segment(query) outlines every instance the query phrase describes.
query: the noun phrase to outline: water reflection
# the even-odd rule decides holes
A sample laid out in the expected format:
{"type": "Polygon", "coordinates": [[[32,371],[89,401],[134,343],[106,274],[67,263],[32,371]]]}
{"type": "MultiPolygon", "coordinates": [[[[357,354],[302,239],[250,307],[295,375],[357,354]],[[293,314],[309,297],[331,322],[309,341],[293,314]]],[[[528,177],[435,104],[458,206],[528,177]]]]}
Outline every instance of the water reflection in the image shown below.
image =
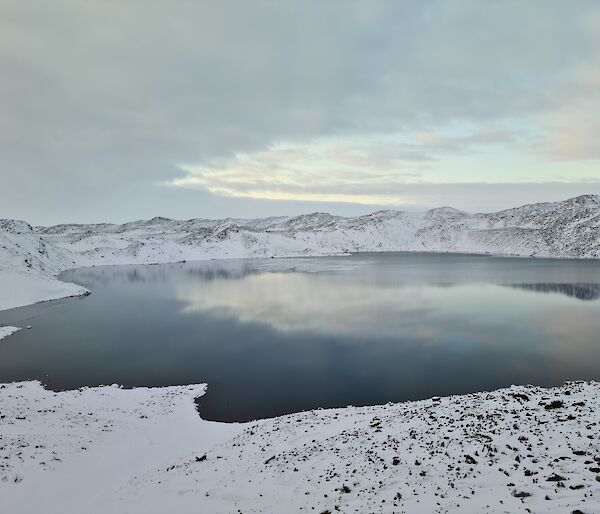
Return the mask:
{"type": "Polygon", "coordinates": [[[0,347],[0,381],[37,378],[56,389],[117,382],[126,386],[209,382],[209,393],[202,401],[202,414],[210,419],[245,420],[318,407],[369,404],[488,389],[517,383],[556,384],[568,379],[597,379],[600,374],[600,298],[600,263],[581,261],[553,261],[428,254],[378,254],[336,258],[220,261],[163,265],[89,268],[63,274],[65,278],[90,288],[94,293],[85,299],[54,302],[0,313],[0,323],[34,326],[5,340],[0,347]]]}
{"type": "Polygon", "coordinates": [[[238,321],[266,324],[275,329],[283,331],[299,330],[334,334],[352,338],[362,338],[366,335],[392,336],[401,333],[419,334],[426,323],[446,323],[469,312],[485,310],[484,314],[470,320],[469,324],[476,325],[495,323],[503,324],[510,320],[519,323],[548,307],[544,301],[530,303],[530,294],[513,286],[509,288],[491,284],[425,285],[349,281],[345,275],[321,275],[294,273],[265,273],[245,276],[237,280],[213,280],[203,284],[179,283],[176,289],[176,298],[181,301],[185,314],[202,313],[234,318],[238,321]]]}
{"type": "Polygon", "coordinates": [[[576,298],[583,301],[596,300],[600,298],[600,284],[593,283],[589,284],[576,284],[554,283],[536,283],[532,284],[512,284],[509,286],[516,288],[529,291],[541,293],[557,293],[576,298]]]}

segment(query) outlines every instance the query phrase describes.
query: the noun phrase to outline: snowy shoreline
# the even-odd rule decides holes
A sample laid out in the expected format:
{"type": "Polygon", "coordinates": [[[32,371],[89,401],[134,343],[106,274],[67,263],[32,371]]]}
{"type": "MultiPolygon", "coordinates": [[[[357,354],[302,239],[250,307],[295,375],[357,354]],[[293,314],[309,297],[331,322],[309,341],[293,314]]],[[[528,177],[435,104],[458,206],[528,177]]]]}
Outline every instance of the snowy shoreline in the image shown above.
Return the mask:
{"type": "Polygon", "coordinates": [[[8,326],[0,326],[0,341],[5,338],[20,330],[22,329],[20,327],[8,326]]]}
{"type": "MultiPolygon", "coordinates": [[[[227,261],[234,261],[242,259],[263,259],[267,257],[226,257],[218,258],[188,260],[147,262],[140,263],[98,264],[75,266],[60,271],[55,276],[47,277],[17,273],[6,273],[0,269],[0,284],[5,290],[20,291],[10,297],[0,296],[0,311],[9,310],[36,304],[71,298],[78,298],[90,295],[92,291],[76,283],[63,281],[60,277],[62,273],[79,269],[135,265],[148,266],[194,262],[227,261]],[[15,288],[11,289],[12,284],[15,288]]],[[[596,261],[600,259],[593,257],[531,256],[506,253],[457,252],[449,251],[424,252],[416,250],[397,250],[397,252],[408,253],[429,253],[455,255],[468,255],[501,258],[536,259],[587,261],[596,261]]],[[[386,250],[374,250],[372,251],[340,254],[339,253],[295,256],[297,255],[282,255],[270,258],[283,259],[292,259],[318,257],[343,257],[365,253],[365,254],[390,252],[386,250]]]]}
{"type": "MultiPolygon", "coordinates": [[[[279,512],[283,504],[288,511],[335,512],[599,512],[600,506],[600,382],[572,382],[551,390],[530,386],[380,406],[310,411],[248,423],[216,423],[200,419],[193,400],[206,392],[206,385],[124,389],[107,386],[60,392],[47,391],[39,382],[0,384],[0,496],[12,513],[199,512],[279,512]]],[[[61,298],[90,294],[86,288],[57,279],[60,272],[80,267],[131,264],[155,264],[197,260],[341,255],[358,252],[396,251],[481,254],[493,256],[600,259],[600,196],[587,196],[551,204],[538,204],[487,215],[473,215],[446,208],[415,214],[386,211],[356,218],[342,218],[324,214],[260,220],[190,220],[182,222],[161,218],[122,225],[68,225],[36,229],[23,222],[0,219],[0,310],[61,298]]],[[[0,339],[7,336],[17,327],[0,327],[0,339]]]]}
{"type": "Polygon", "coordinates": [[[129,513],[176,512],[280,512],[283,504],[288,512],[512,512],[597,512],[600,507],[600,430],[597,414],[600,410],[600,382],[571,382],[551,390],[527,385],[494,391],[379,406],[308,411],[254,422],[229,424],[203,421],[197,414],[193,398],[206,392],[204,385],[126,389],[108,386],[55,393],[44,389],[39,382],[0,384],[0,494],[12,513],[125,512],[129,513]]]}
{"type": "Polygon", "coordinates": [[[600,196],[585,195],[560,202],[533,204],[494,213],[469,214],[446,206],[419,213],[396,211],[381,211],[363,216],[348,218],[322,213],[250,220],[232,219],[217,220],[195,219],[180,221],[160,217],[122,224],[64,225],[35,228],[23,221],[0,219],[0,311],[43,301],[89,293],[84,287],[59,281],[56,276],[65,270],[91,266],[130,264],[149,264],[224,259],[347,255],[351,253],[396,251],[479,254],[497,256],[588,259],[600,259],[600,196]]]}

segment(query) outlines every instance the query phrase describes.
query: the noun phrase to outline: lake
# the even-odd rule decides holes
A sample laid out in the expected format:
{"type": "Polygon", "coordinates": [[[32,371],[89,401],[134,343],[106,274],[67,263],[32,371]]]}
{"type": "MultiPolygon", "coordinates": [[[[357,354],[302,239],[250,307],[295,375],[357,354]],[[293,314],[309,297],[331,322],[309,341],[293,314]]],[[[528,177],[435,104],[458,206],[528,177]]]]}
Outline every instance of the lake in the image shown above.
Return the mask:
{"type": "Polygon", "coordinates": [[[334,257],[219,261],[138,266],[100,267],[68,271],[60,278],[86,286],[93,294],[79,299],[66,299],[0,312],[0,324],[31,326],[0,342],[0,382],[37,378],[55,391],[116,382],[126,387],[209,383],[208,393],[198,401],[201,415],[208,420],[243,421],[321,407],[376,404],[495,389],[513,384],[557,385],[568,379],[600,379],[600,262],[588,261],[511,258],[453,254],[383,253],[334,257]]]}

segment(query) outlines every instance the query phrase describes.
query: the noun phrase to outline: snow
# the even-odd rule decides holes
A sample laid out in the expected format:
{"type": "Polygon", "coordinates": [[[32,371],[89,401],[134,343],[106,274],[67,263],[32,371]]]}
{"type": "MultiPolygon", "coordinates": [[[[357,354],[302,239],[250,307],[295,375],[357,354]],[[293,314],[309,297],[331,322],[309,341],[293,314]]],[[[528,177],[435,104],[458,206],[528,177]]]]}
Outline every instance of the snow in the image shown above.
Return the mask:
{"type": "MultiPolygon", "coordinates": [[[[44,389],[38,381],[0,385],[0,510],[18,514],[48,513],[277,512],[517,512],[600,512],[600,384],[577,382],[553,389],[518,387],[490,392],[382,406],[311,411],[245,424],[209,423],[198,416],[192,400],[206,391],[205,385],[123,390],[115,385],[55,393],[44,389]]],[[[600,196],[587,195],[560,202],[529,205],[496,213],[470,214],[447,206],[422,213],[383,211],[350,219],[323,213],[256,220],[172,220],[161,217],[123,224],[69,225],[35,228],[22,221],[0,220],[0,310],[56,298],[87,294],[87,289],[57,280],[59,272],[75,267],[251,257],[296,257],[372,251],[427,251],[572,258],[600,258],[600,196]]],[[[0,340],[17,328],[0,327],[0,340]]]]}
{"type": "Polygon", "coordinates": [[[31,273],[15,271],[0,271],[0,310],[8,309],[27,305],[38,302],[67,297],[84,295],[90,292],[86,289],[77,285],[60,281],[52,277],[37,273],[31,273]]]}
{"type": "Polygon", "coordinates": [[[9,326],[0,326],[0,341],[5,338],[20,330],[20,328],[19,327],[9,326]]]}
{"type": "Polygon", "coordinates": [[[22,221],[0,220],[0,310],[38,301],[86,293],[84,289],[60,283],[54,277],[66,269],[86,266],[175,262],[185,260],[270,257],[291,257],[347,254],[351,252],[402,251],[455,252],[545,257],[586,258],[600,258],[600,196],[586,195],[560,202],[529,205],[496,213],[471,214],[449,207],[441,207],[421,213],[394,211],[379,211],[370,215],[348,218],[319,213],[290,217],[274,217],[254,220],[232,219],[215,220],[193,219],[181,221],[161,217],[122,224],[68,225],[35,228],[22,221]]]}
{"type": "Polygon", "coordinates": [[[15,514],[84,512],[88,513],[237,512],[397,512],[420,513],[447,512],[475,513],[486,512],[599,512],[600,504],[600,444],[599,435],[600,383],[571,382],[559,388],[513,387],[496,391],[380,406],[311,411],[243,424],[210,423],[201,419],[195,411],[193,399],[205,391],[205,385],[126,390],[113,386],[55,393],[44,389],[37,381],[0,385],[0,496],[7,511],[15,514]]]}

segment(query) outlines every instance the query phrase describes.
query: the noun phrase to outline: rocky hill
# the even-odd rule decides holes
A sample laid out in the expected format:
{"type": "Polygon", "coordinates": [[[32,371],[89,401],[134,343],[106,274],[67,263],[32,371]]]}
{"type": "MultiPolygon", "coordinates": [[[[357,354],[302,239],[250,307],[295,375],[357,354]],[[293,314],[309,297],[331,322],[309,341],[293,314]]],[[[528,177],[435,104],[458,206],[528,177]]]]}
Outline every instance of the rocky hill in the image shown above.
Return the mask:
{"type": "Polygon", "coordinates": [[[322,212],[292,217],[274,217],[259,219],[204,219],[174,220],[161,217],[122,224],[72,224],[47,227],[33,227],[22,221],[0,220],[0,286],[3,273],[15,272],[39,275],[50,278],[62,270],[75,267],[108,264],[152,263],[223,258],[272,257],[343,254],[354,252],[397,251],[457,252],[564,258],[600,258],[600,195],[585,195],[559,202],[533,204],[494,213],[472,214],[449,207],[442,207],[419,213],[386,210],[359,217],[341,217],[322,212]]]}

